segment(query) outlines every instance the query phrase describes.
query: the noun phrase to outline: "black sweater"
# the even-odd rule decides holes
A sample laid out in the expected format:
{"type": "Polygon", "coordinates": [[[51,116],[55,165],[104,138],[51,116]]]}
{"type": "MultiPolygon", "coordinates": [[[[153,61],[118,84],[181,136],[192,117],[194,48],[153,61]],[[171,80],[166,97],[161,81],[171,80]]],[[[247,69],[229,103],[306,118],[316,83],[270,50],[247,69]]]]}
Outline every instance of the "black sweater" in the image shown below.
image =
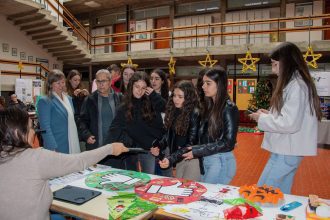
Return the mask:
{"type": "Polygon", "coordinates": [[[145,121],[142,117],[142,107],[143,103],[141,99],[133,99],[133,120],[129,121],[126,119],[127,106],[124,105],[120,106],[118,110],[110,128],[110,131],[108,143],[119,142],[123,142],[128,147],[135,147],[142,148],[148,150],[151,148],[153,140],[158,139],[162,136],[164,131],[163,127],[163,123],[162,119],[161,114],[165,107],[165,100],[161,96],[154,92],[149,96],[153,109],[155,112],[155,116],[152,121],[145,121]],[[128,138],[131,141],[127,141],[128,138]]]}

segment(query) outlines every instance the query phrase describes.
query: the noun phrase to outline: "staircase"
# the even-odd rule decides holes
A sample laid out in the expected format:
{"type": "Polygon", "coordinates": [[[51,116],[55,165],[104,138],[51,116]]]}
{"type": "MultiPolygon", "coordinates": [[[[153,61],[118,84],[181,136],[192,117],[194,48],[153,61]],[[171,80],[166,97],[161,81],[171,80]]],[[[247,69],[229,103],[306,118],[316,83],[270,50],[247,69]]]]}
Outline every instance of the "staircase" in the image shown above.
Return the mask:
{"type": "Polygon", "coordinates": [[[45,49],[60,61],[61,61],[65,64],[80,64],[92,61],[91,60],[91,56],[85,42],[80,41],[65,27],[59,22],[56,17],[52,16],[50,11],[44,9],[42,5],[36,3],[30,0],[0,0],[0,13],[5,14],[8,20],[10,21],[22,31],[36,43],[45,49]]]}

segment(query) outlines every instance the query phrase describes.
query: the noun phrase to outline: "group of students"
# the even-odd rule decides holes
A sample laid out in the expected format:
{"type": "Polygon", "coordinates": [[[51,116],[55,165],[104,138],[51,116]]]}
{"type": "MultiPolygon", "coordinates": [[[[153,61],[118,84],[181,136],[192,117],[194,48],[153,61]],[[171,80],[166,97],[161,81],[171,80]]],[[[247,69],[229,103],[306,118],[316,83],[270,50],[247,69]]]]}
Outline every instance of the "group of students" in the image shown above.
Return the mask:
{"type": "MultiPolygon", "coordinates": [[[[211,183],[229,184],[236,172],[236,163],[233,151],[235,146],[239,120],[238,108],[230,99],[227,90],[227,73],[222,69],[212,68],[201,71],[196,89],[190,81],[180,81],[175,84],[170,94],[166,89],[160,89],[166,80],[158,70],[151,73],[151,79],[147,73],[135,71],[124,87],[123,95],[113,92],[110,71],[100,69],[96,74],[97,90],[85,97],[81,104],[80,114],[75,114],[72,100],[76,95],[68,96],[65,90],[65,76],[60,70],[53,70],[49,75],[47,81],[47,96],[41,99],[38,107],[41,129],[46,131],[43,133],[44,147],[54,151],[43,149],[30,149],[34,133],[26,112],[15,109],[0,111],[0,174],[0,188],[3,194],[0,200],[0,219],[15,219],[26,218],[27,213],[34,213],[33,219],[49,219],[48,210],[51,203],[51,196],[47,179],[83,169],[110,155],[104,162],[115,167],[134,170],[138,170],[138,160],[143,172],[154,173],[156,164],[159,164],[164,175],[172,175],[171,167],[176,165],[176,176],[211,183]],[[149,153],[143,154],[132,154],[127,147],[136,147],[145,149],[149,153]],[[87,143],[86,147],[87,151],[79,154],[79,138],[87,143]],[[14,211],[10,208],[14,202],[19,211],[14,211]]],[[[271,156],[259,180],[258,185],[266,184],[281,188],[284,193],[290,193],[294,175],[303,157],[316,155],[317,121],[321,119],[321,113],[314,83],[299,49],[296,45],[285,41],[271,52],[272,72],[278,75],[278,81],[272,97],[270,110],[261,109],[249,116],[257,121],[259,128],[266,131],[262,147],[271,152],[271,156]]]]}

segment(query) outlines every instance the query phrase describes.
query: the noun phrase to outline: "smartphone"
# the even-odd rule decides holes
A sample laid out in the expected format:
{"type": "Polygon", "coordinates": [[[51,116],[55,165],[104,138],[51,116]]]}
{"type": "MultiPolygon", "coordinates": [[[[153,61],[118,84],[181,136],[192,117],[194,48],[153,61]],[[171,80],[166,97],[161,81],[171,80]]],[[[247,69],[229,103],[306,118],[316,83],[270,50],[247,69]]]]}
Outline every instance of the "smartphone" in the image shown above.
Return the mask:
{"type": "Polygon", "coordinates": [[[280,209],[280,210],[285,212],[290,211],[296,208],[301,206],[302,204],[302,203],[296,201],[283,205],[280,209]]]}
{"type": "Polygon", "coordinates": [[[250,109],[247,109],[245,112],[246,115],[248,115],[256,112],[250,109]]]}

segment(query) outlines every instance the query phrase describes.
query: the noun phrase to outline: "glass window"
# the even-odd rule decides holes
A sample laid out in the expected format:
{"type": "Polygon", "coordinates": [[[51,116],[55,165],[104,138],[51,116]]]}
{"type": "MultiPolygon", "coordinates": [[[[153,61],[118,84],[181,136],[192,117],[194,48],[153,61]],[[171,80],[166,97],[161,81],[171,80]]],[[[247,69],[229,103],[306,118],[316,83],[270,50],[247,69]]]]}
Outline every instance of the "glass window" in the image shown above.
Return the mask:
{"type": "Polygon", "coordinates": [[[235,8],[250,7],[254,7],[264,5],[272,4],[276,3],[280,3],[280,0],[237,0],[233,1],[231,0],[227,0],[227,5],[228,9],[235,8]]]}
{"type": "Polygon", "coordinates": [[[151,9],[147,9],[145,12],[145,17],[157,17],[157,8],[153,8],[151,9]]]}
{"type": "Polygon", "coordinates": [[[171,14],[170,13],[170,7],[168,6],[164,7],[159,7],[158,10],[158,14],[157,15],[159,16],[163,16],[171,14]]]}

